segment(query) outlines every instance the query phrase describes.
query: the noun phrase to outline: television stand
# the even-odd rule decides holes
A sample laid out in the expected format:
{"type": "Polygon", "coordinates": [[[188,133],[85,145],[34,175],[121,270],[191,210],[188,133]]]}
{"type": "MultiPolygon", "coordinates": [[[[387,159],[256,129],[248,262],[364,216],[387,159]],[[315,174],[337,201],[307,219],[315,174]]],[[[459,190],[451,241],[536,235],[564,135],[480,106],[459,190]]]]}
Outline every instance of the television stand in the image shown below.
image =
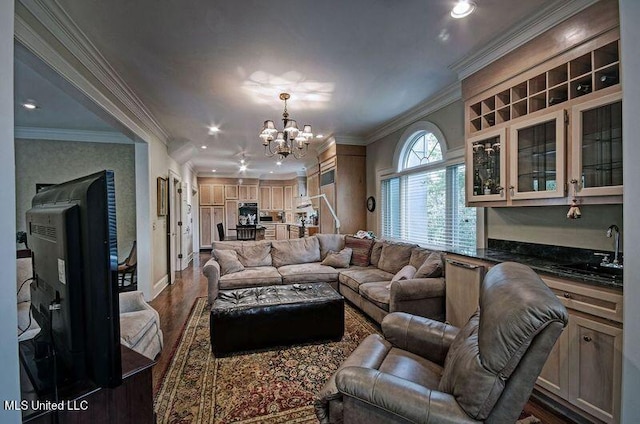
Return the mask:
{"type": "MultiPolygon", "coordinates": [[[[95,424],[96,422],[114,424],[137,423],[143,424],[155,422],[153,407],[152,368],[155,362],[126,347],[121,346],[122,362],[122,384],[114,388],[100,388],[88,381],[65,381],[59,385],[59,400],[65,402],[65,408],[61,411],[42,410],[38,411],[30,410],[22,410],[23,423],[36,424],[50,424],[71,422],[81,424],[95,424]]],[[[53,402],[53,397],[51,393],[38,395],[21,357],[20,365],[21,391],[21,399],[31,405],[34,402],[53,402]]],[[[20,349],[29,349],[29,346],[21,347],[24,342],[20,342],[20,349]]]]}

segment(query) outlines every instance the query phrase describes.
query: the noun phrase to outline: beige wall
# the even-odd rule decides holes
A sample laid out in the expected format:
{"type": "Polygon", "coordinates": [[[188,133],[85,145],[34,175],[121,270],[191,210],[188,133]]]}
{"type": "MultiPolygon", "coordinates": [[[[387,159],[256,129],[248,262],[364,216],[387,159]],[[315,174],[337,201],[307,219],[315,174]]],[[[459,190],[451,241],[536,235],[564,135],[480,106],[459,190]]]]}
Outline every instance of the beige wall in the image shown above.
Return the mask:
{"type": "Polygon", "coordinates": [[[622,205],[588,205],[581,207],[582,218],[576,220],[566,219],[568,206],[517,207],[509,208],[487,208],[486,216],[487,222],[487,237],[497,239],[508,240],[600,250],[613,251],[614,247],[613,238],[606,238],[606,230],[612,224],[616,224],[623,231],[622,205]]]}
{"type": "MultiPolygon", "coordinates": [[[[367,196],[374,196],[379,203],[379,200],[376,191],[376,179],[378,171],[384,170],[395,167],[393,160],[395,151],[398,144],[403,133],[410,124],[372,143],[367,146],[366,172],[367,184],[367,196]]],[[[463,116],[463,106],[462,101],[457,101],[449,105],[415,121],[428,121],[434,123],[442,132],[447,142],[448,150],[451,150],[463,147],[464,143],[463,116]]],[[[379,207],[373,213],[367,212],[367,230],[376,231],[376,217],[379,212],[379,207]]]]}
{"type": "Polygon", "coordinates": [[[113,170],[115,175],[118,252],[121,259],[127,255],[133,242],[136,238],[136,215],[134,149],[133,144],[119,144],[34,140],[23,140],[17,139],[15,143],[16,185],[16,230],[26,230],[25,213],[30,207],[37,183],[60,183],[106,169],[113,170]]]}

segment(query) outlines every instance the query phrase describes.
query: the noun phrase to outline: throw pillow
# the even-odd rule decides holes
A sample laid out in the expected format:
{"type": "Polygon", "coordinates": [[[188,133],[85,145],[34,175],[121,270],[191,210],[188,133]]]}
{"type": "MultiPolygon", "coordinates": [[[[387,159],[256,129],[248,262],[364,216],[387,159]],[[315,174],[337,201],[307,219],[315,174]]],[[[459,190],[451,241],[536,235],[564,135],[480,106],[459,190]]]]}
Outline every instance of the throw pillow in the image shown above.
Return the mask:
{"type": "Polygon", "coordinates": [[[322,262],[322,266],[323,265],[331,266],[335,268],[345,268],[349,267],[352,255],[352,248],[344,248],[340,252],[328,251],[327,255],[322,262]]]}
{"type": "Polygon", "coordinates": [[[364,267],[369,266],[370,260],[370,254],[374,241],[371,239],[361,239],[351,236],[345,236],[345,247],[351,248],[353,252],[351,259],[351,264],[356,266],[360,266],[364,267]]]}
{"type": "Polygon", "coordinates": [[[418,268],[414,278],[432,278],[441,277],[443,269],[442,260],[440,252],[432,252],[427,258],[422,265],[418,268]]]}
{"type": "Polygon", "coordinates": [[[370,260],[371,264],[377,267],[379,262],[383,245],[383,241],[376,241],[373,246],[371,251],[370,260]]]}
{"type": "Polygon", "coordinates": [[[329,251],[340,252],[345,246],[345,236],[340,234],[322,234],[320,233],[315,235],[318,239],[320,247],[321,258],[323,261],[326,257],[329,251]]]}
{"type": "Polygon", "coordinates": [[[238,259],[238,253],[234,250],[222,250],[214,249],[212,253],[220,266],[221,272],[221,276],[241,271],[246,269],[238,259]]]}
{"type": "Polygon", "coordinates": [[[399,271],[395,274],[391,281],[386,287],[387,289],[391,289],[391,284],[395,281],[410,279],[414,278],[414,276],[416,273],[416,269],[414,266],[410,265],[406,265],[399,271]]]}

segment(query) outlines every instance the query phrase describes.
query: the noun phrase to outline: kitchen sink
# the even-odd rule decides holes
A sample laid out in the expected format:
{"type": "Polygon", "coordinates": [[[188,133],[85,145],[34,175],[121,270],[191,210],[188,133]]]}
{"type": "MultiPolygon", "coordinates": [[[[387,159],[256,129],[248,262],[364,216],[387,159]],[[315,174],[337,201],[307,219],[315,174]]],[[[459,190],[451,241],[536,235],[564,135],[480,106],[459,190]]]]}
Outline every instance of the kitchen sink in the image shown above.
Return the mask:
{"type": "Polygon", "coordinates": [[[602,266],[596,263],[579,262],[577,263],[573,263],[561,265],[558,266],[559,269],[566,269],[572,271],[578,272],[583,274],[596,275],[606,277],[611,277],[617,279],[622,278],[623,274],[623,268],[613,268],[602,266]]]}

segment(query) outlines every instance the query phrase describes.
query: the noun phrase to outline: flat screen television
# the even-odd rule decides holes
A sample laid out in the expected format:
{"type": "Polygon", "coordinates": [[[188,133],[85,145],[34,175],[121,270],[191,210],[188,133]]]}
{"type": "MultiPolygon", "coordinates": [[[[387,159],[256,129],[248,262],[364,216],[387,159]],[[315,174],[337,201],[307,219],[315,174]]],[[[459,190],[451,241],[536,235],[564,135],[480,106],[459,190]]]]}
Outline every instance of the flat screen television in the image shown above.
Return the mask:
{"type": "MultiPolygon", "coordinates": [[[[59,382],[62,376],[72,380],[89,380],[101,387],[114,387],[121,384],[121,362],[118,290],[117,279],[117,244],[114,176],[113,171],[104,171],[43,189],[34,196],[31,209],[26,212],[27,236],[32,252],[34,279],[31,284],[31,311],[42,330],[35,343],[47,346],[47,359],[55,361],[56,378],[59,382]]],[[[42,358],[42,349],[35,347],[34,356],[42,358]]]]}

